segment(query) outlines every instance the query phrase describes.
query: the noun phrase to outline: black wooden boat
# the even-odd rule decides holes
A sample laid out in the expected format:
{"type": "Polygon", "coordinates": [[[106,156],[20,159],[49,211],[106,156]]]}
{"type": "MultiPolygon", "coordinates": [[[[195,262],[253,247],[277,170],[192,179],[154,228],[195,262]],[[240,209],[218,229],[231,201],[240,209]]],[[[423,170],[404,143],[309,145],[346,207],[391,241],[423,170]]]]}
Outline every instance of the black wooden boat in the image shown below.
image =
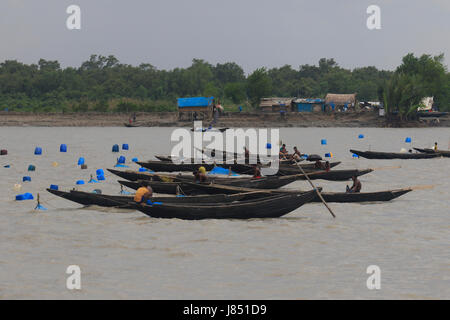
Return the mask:
{"type": "Polygon", "coordinates": [[[434,149],[428,148],[413,148],[417,151],[426,154],[436,154],[436,153],[441,155],[444,157],[450,157],[450,151],[446,150],[439,150],[435,151],[434,149]]]}
{"type": "MultiPolygon", "coordinates": [[[[389,201],[396,198],[401,196],[413,190],[411,189],[396,189],[398,190],[393,190],[374,192],[348,193],[342,192],[343,193],[325,192],[321,192],[322,196],[326,202],[351,203],[352,202],[368,202],[385,201],[389,201]]],[[[311,201],[313,202],[322,202],[318,196],[311,201]]]]}
{"type": "Polygon", "coordinates": [[[352,150],[351,148],[350,152],[355,154],[361,157],[369,159],[426,159],[440,157],[441,155],[437,153],[433,154],[419,153],[415,153],[407,152],[403,153],[381,152],[368,151],[364,151],[352,150]]]}
{"type": "MultiPolygon", "coordinates": [[[[184,172],[182,171],[192,172],[198,170],[199,167],[203,166],[208,171],[212,170],[216,165],[212,163],[200,163],[196,164],[190,163],[184,163],[178,164],[167,161],[148,161],[144,162],[137,162],[137,164],[145,168],[152,170],[156,172],[184,172]]],[[[243,174],[254,174],[254,168],[252,165],[242,164],[234,164],[222,164],[217,166],[227,169],[231,168],[232,172],[243,174]]]]}
{"type": "MultiPolygon", "coordinates": [[[[231,178],[225,181],[221,179],[221,184],[224,185],[239,187],[257,189],[276,189],[289,184],[303,177],[300,175],[292,175],[290,176],[273,176],[258,178],[235,179],[231,178]]],[[[187,195],[195,194],[199,194],[198,189],[194,186],[203,184],[207,185],[211,183],[193,183],[192,180],[179,180],[171,182],[153,181],[147,181],[149,185],[155,193],[173,194],[177,194],[181,192],[187,195]]],[[[135,190],[137,190],[141,185],[140,179],[137,181],[119,181],[119,183],[135,190]]]]}
{"type": "Polygon", "coordinates": [[[242,219],[265,218],[277,218],[289,213],[315,198],[315,191],[310,191],[305,193],[289,194],[275,195],[261,199],[211,205],[204,205],[200,206],[194,205],[167,204],[141,205],[136,205],[136,209],[151,217],[158,218],[173,218],[193,220],[206,219],[242,219]]]}
{"type": "MultiPolygon", "coordinates": [[[[126,196],[106,195],[72,190],[69,192],[60,191],[60,190],[47,189],[47,191],[55,195],[63,198],[86,206],[95,205],[105,207],[110,207],[133,208],[132,206],[126,204],[133,201],[133,196],[126,196]]],[[[255,194],[259,192],[247,192],[249,193],[229,194],[231,195],[222,194],[175,197],[153,197],[151,201],[158,202],[171,203],[188,204],[217,203],[224,203],[236,201],[246,198],[255,198],[255,194]]]]}

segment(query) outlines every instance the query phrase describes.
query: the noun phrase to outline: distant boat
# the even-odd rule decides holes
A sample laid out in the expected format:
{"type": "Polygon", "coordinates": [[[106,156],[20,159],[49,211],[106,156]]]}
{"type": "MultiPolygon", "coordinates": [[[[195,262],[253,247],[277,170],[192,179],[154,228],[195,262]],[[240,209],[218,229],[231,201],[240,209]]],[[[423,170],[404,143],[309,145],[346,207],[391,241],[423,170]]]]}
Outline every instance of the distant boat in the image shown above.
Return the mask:
{"type": "Polygon", "coordinates": [[[417,153],[405,152],[403,153],[385,152],[363,151],[353,150],[351,148],[350,152],[364,158],[371,159],[426,159],[439,157],[442,155],[438,153],[431,154],[423,153],[417,153]]]}
{"type": "Polygon", "coordinates": [[[129,123],[124,123],[125,127],[141,127],[142,125],[143,124],[129,123]]]}

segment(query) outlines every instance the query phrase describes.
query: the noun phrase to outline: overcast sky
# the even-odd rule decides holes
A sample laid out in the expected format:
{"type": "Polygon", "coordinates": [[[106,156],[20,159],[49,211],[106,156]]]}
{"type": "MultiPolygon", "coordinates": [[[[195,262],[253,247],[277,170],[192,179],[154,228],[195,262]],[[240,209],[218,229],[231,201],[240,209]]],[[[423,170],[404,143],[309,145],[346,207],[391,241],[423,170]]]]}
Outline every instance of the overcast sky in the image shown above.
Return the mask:
{"type": "Polygon", "coordinates": [[[334,58],[342,67],[351,68],[373,65],[379,68],[392,69],[401,63],[401,57],[410,52],[417,54],[445,54],[447,65],[450,58],[450,0],[240,0],[69,0],[0,0],[0,61],[14,59],[27,63],[36,63],[41,58],[60,61],[63,66],[78,66],[92,54],[115,55],[121,62],[136,65],[150,63],[160,69],[169,69],[189,66],[193,58],[200,58],[212,63],[237,62],[248,73],[261,66],[278,67],[289,64],[296,68],[302,64],[316,64],[321,57],[334,58]],[[81,11],[81,30],[70,30],[66,29],[67,7],[72,4],[80,5],[81,11]],[[367,15],[366,10],[371,3],[381,7],[381,30],[368,30],[366,26],[367,15]]]}

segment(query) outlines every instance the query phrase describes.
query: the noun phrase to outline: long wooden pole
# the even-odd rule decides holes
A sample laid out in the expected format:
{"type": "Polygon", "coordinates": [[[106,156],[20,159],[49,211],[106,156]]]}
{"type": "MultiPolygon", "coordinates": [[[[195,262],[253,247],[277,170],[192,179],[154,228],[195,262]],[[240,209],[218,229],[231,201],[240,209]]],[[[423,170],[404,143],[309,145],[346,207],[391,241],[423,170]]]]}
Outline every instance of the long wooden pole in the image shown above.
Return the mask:
{"type": "Polygon", "coordinates": [[[333,212],[326,202],[322,196],[320,192],[314,185],[307,174],[306,173],[300,165],[296,162],[297,165],[302,172],[302,173],[307,179],[313,188],[314,189],[315,189],[317,194],[321,200],[333,217],[334,218],[336,218],[335,214],[333,212]]]}

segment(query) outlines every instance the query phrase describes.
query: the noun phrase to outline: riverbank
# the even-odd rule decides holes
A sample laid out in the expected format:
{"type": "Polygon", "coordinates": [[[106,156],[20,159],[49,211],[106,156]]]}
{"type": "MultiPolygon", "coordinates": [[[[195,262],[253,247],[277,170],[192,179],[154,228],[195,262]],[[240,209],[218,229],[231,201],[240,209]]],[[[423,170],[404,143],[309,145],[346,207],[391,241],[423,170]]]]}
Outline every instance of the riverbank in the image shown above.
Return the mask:
{"type": "MultiPolygon", "coordinates": [[[[278,113],[265,113],[247,112],[239,113],[229,112],[219,118],[216,127],[381,127],[450,127],[450,116],[441,118],[399,123],[387,123],[384,117],[380,117],[375,113],[371,112],[349,113],[288,113],[283,117],[278,113]]],[[[48,127],[120,127],[129,122],[130,115],[125,113],[97,113],[93,112],[81,113],[34,113],[0,112],[0,126],[25,126],[48,127]]],[[[178,112],[153,112],[151,113],[136,113],[136,126],[151,127],[182,127],[193,126],[191,121],[178,121],[178,112]]],[[[211,120],[205,120],[204,122],[207,126],[211,120]]]]}

